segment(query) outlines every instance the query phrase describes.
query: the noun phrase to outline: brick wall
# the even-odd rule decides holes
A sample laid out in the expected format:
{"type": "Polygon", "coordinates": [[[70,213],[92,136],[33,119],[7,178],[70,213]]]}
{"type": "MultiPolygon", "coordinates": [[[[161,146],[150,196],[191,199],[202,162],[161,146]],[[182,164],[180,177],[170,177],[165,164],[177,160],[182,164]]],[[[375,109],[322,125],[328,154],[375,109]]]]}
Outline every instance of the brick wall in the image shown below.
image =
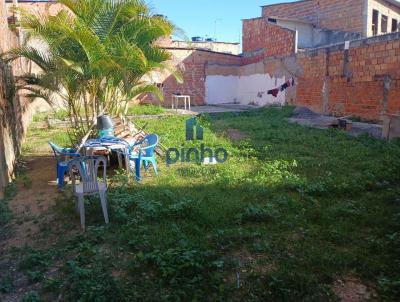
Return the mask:
{"type": "Polygon", "coordinates": [[[264,18],[247,19],[243,21],[243,56],[244,54],[243,63],[246,64],[253,63],[262,60],[263,58],[275,56],[289,56],[295,52],[295,40],[296,36],[295,32],[267,22],[264,18]]]}
{"type": "MultiPolygon", "coordinates": [[[[205,92],[205,70],[208,65],[215,64],[220,66],[229,65],[247,65],[253,61],[264,62],[265,72],[272,78],[278,78],[283,75],[288,78],[296,77],[296,88],[285,96],[287,103],[300,106],[305,106],[317,112],[341,116],[352,115],[367,120],[381,120],[381,115],[387,107],[387,113],[400,113],[400,32],[387,35],[352,41],[348,51],[344,51],[344,44],[335,45],[328,48],[313,49],[299,54],[287,52],[288,56],[277,57],[275,52],[265,50],[261,55],[252,57],[241,57],[204,51],[199,51],[188,49],[171,49],[177,64],[181,66],[185,82],[181,85],[177,83],[173,77],[167,76],[163,81],[164,85],[165,105],[170,106],[172,93],[177,92],[191,95],[193,104],[199,105],[204,104],[205,92]],[[385,80],[388,88],[385,93],[385,80]]],[[[252,47],[258,47],[257,39],[252,42],[252,47]]],[[[149,101],[156,102],[153,98],[149,101]]]]}
{"type": "Polygon", "coordinates": [[[307,55],[299,55],[297,58],[297,64],[301,65],[302,74],[297,79],[297,91],[295,100],[294,105],[303,106],[309,108],[314,111],[323,113],[323,91],[324,79],[326,74],[326,70],[325,66],[326,62],[326,57],[324,51],[316,55],[311,53],[307,55]]]}
{"type": "Polygon", "coordinates": [[[292,18],[310,22],[321,28],[326,28],[343,31],[352,32],[363,33],[363,20],[364,0],[307,0],[291,3],[281,4],[266,6],[263,7],[262,14],[264,17],[271,16],[286,18],[292,18]]]}
{"type": "Polygon", "coordinates": [[[400,114],[400,33],[351,42],[348,54],[348,69],[346,74],[344,44],[328,48],[315,50],[297,55],[297,64],[302,68],[302,73],[298,78],[297,94],[295,104],[308,107],[318,112],[324,112],[340,116],[353,115],[368,120],[381,120],[381,115],[386,105],[388,113],[400,114]],[[388,94],[385,100],[385,78],[390,80],[388,94]]]}
{"type": "Polygon", "coordinates": [[[289,3],[285,3],[266,6],[262,7],[262,16],[265,17],[271,16],[285,18],[291,18],[306,21],[313,23],[317,23],[316,8],[316,4],[314,0],[307,0],[303,1],[289,3]]]}
{"type": "MultiPolygon", "coordinates": [[[[183,84],[179,84],[171,74],[161,75],[158,76],[163,84],[164,106],[171,106],[172,93],[178,93],[192,96],[191,97],[191,101],[192,105],[201,105],[205,104],[205,72],[207,64],[236,65],[241,65],[241,57],[239,56],[202,50],[186,49],[175,49],[171,48],[168,50],[172,53],[174,65],[176,65],[181,72],[184,81],[183,84]]],[[[143,102],[158,104],[160,101],[151,95],[145,95],[138,99],[143,102]]]]}
{"type": "MultiPolygon", "coordinates": [[[[20,144],[23,138],[29,118],[27,104],[17,95],[15,95],[12,84],[14,75],[21,74],[27,63],[22,60],[18,60],[11,64],[7,64],[0,60],[0,198],[2,197],[4,188],[11,179],[13,172],[13,168],[16,157],[20,150],[20,144]]],[[[4,1],[0,5],[0,53],[18,45],[18,38],[15,32],[9,30],[7,19],[7,11],[4,1]]]]}
{"type": "Polygon", "coordinates": [[[318,0],[317,7],[317,17],[318,21],[317,26],[322,28],[326,28],[343,31],[352,32],[363,33],[363,20],[364,4],[364,0],[318,0]]]}

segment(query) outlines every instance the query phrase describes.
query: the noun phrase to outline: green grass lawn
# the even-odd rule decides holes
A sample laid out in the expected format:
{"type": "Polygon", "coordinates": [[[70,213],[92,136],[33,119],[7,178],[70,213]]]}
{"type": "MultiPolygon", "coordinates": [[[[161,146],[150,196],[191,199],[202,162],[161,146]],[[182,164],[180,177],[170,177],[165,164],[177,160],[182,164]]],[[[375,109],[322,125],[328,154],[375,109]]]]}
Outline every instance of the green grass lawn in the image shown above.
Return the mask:
{"type": "Polygon", "coordinates": [[[163,107],[150,104],[146,104],[148,105],[132,105],[132,106],[128,108],[128,115],[156,115],[161,114],[165,112],[165,110],[163,107]]]}
{"type": "MultiPolygon", "coordinates": [[[[116,175],[111,181],[109,200],[111,225],[106,226],[102,223],[99,201],[91,199],[87,214],[87,231],[66,241],[55,242],[51,249],[28,250],[22,254],[20,269],[34,277],[32,282],[41,282],[46,293],[70,301],[336,301],[331,288],[335,281],[349,277],[356,278],[379,294],[379,300],[395,301],[400,295],[400,144],[390,144],[364,136],[356,138],[339,131],[310,129],[287,123],[285,118],[290,115],[291,108],[277,109],[272,108],[246,113],[233,113],[201,118],[205,129],[205,141],[185,142],[185,117],[178,116],[149,120],[148,131],[158,133],[164,146],[180,148],[200,147],[201,142],[211,148],[225,147],[229,153],[229,160],[222,165],[206,166],[193,162],[166,166],[165,159],[159,161],[159,176],[146,175],[142,184],[126,183],[122,174],[116,175]],[[47,277],[46,273],[55,263],[62,268],[57,277],[47,277]],[[231,140],[227,134],[233,130],[241,132],[242,140],[231,140]]],[[[72,203],[60,201],[60,207],[56,212],[66,231],[79,228],[72,203]]],[[[25,150],[44,142],[41,130],[31,128],[25,150]]],[[[51,134],[63,143],[63,130],[51,134]]]]}

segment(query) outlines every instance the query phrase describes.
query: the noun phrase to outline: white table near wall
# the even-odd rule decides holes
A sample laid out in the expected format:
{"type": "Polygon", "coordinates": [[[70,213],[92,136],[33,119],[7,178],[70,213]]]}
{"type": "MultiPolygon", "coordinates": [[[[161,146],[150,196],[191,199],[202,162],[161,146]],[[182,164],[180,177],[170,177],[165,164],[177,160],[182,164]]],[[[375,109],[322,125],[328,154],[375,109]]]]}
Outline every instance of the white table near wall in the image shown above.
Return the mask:
{"type": "Polygon", "coordinates": [[[179,100],[183,100],[184,102],[184,106],[185,110],[187,110],[187,106],[188,104],[188,109],[191,110],[191,97],[188,95],[177,95],[173,94],[172,97],[172,109],[174,109],[174,104],[177,111],[179,104],[179,100]]]}
{"type": "Polygon", "coordinates": [[[122,161],[121,154],[123,154],[125,158],[125,168],[129,178],[130,169],[129,152],[129,148],[127,144],[122,143],[100,142],[96,142],[96,140],[88,140],[83,147],[86,156],[90,156],[94,155],[97,151],[107,151],[105,150],[113,151],[117,151],[118,155],[118,160],[120,168],[122,168],[122,161]]]}

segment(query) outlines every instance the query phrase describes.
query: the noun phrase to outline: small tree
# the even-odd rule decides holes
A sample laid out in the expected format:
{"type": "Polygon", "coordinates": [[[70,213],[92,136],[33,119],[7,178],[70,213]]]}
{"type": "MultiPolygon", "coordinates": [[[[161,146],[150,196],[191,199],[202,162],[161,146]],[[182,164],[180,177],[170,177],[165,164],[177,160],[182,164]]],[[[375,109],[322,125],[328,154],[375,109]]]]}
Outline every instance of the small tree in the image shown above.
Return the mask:
{"type": "Polygon", "coordinates": [[[43,71],[37,75],[27,74],[19,78],[19,88],[27,90],[30,98],[41,98],[54,106],[56,100],[62,100],[64,107],[68,109],[71,126],[74,130],[73,138],[75,142],[79,141],[93,125],[96,116],[102,113],[117,114],[126,114],[129,102],[142,93],[154,93],[162,100],[162,96],[156,86],[143,80],[144,76],[153,71],[169,70],[180,81],[179,76],[167,62],[171,56],[169,52],[157,46],[156,42],[162,37],[171,35],[175,28],[168,20],[158,15],[152,15],[145,3],[140,0],[58,0],[66,7],[53,16],[44,14],[36,15],[18,8],[21,18],[19,23],[26,35],[26,44],[9,52],[5,56],[8,61],[23,57],[32,61],[43,71]],[[28,45],[31,40],[40,41],[41,47],[28,45]]]}

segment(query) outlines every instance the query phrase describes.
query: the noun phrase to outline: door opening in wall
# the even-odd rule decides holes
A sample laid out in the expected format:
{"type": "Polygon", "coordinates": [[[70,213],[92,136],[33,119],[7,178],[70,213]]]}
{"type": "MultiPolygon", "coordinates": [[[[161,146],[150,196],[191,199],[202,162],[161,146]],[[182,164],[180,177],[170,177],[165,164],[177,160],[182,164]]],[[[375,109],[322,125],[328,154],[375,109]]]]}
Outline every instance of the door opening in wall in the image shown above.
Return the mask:
{"type": "Polygon", "coordinates": [[[378,33],[379,12],[377,10],[373,10],[372,25],[372,32],[375,37],[378,33]]]}
{"type": "Polygon", "coordinates": [[[392,19],[392,26],[391,31],[393,32],[397,32],[398,30],[399,24],[397,19],[392,19]]]}
{"type": "Polygon", "coordinates": [[[383,33],[387,33],[388,25],[388,16],[384,15],[382,15],[381,22],[381,32],[383,33]]]}

